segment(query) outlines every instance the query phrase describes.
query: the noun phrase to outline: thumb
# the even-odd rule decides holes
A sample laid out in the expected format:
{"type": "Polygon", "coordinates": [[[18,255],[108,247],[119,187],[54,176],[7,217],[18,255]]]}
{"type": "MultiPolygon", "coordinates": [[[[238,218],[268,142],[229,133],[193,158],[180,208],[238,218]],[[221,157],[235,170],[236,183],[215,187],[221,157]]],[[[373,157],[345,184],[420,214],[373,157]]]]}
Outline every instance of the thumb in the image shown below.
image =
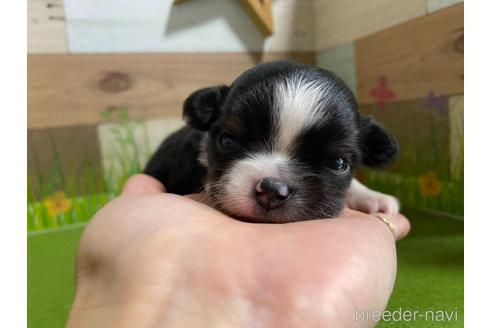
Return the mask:
{"type": "Polygon", "coordinates": [[[160,193],[167,192],[163,184],[155,178],[145,174],[137,174],[130,177],[125,184],[124,189],[123,187],[122,195],[135,194],[160,193]]]}

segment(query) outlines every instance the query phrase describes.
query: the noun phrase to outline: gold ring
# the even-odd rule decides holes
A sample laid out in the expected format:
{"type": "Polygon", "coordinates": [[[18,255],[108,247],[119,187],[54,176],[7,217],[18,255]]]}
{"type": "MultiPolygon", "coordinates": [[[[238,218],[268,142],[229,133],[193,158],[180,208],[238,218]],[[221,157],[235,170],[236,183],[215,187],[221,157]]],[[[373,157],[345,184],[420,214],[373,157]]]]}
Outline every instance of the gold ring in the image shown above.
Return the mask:
{"type": "Polygon", "coordinates": [[[386,218],[380,214],[378,213],[374,213],[370,215],[372,215],[380,220],[386,224],[396,239],[397,235],[396,233],[396,229],[394,225],[386,218]]]}

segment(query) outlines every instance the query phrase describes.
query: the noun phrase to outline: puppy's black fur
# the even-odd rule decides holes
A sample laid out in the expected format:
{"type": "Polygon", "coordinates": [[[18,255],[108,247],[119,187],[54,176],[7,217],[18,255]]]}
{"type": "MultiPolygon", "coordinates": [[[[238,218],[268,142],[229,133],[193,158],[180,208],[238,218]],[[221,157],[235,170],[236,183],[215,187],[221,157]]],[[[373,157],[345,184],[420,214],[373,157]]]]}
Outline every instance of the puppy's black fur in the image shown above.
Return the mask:
{"type": "Polygon", "coordinates": [[[259,65],[245,72],[229,87],[223,85],[199,90],[190,95],[183,105],[183,116],[188,125],[168,137],[161,145],[148,163],[144,172],[159,179],[171,193],[184,194],[199,192],[205,189],[215,207],[230,214],[261,222],[284,222],[336,216],[343,207],[345,194],[356,168],[361,164],[372,167],[388,166],[396,157],[398,149],[395,139],[383,128],[370,118],[359,115],[355,98],[347,86],[331,72],[316,67],[289,62],[273,62],[259,65]],[[257,182],[272,175],[286,182],[291,192],[283,207],[272,209],[259,207],[254,200],[257,182]]]}
{"type": "Polygon", "coordinates": [[[144,173],[148,174],[156,178],[164,184],[168,192],[183,195],[197,192],[202,189],[204,178],[206,174],[206,168],[198,162],[199,151],[199,147],[203,132],[188,127],[184,127],[167,137],[152,157],[146,166],[144,173]]]}

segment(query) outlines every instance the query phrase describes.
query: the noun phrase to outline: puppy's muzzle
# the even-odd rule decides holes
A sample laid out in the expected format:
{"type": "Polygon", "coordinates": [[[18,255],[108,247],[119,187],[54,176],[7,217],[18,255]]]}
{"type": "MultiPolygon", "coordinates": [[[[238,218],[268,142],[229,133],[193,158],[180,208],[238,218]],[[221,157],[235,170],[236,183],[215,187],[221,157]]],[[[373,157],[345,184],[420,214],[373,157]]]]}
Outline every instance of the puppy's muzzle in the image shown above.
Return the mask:
{"type": "Polygon", "coordinates": [[[292,191],[290,187],[285,183],[277,179],[273,178],[264,178],[257,184],[256,189],[256,199],[259,205],[263,207],[264,209],[269,210],[277,208],[282,207],[292,191]]]}

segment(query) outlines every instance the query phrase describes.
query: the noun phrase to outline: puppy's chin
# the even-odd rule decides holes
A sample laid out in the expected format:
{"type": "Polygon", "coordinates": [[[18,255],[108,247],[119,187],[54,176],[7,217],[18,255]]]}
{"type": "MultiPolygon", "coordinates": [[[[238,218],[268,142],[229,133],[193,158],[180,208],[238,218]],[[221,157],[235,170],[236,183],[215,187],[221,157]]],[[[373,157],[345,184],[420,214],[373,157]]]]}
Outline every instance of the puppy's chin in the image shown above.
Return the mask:
{"type": "Polygon", "coordinates": [[[280,208],[267,211],[259,206],[252,204],[248,207],[243,207],[239,210],[237,207],[232,210],[226,207],[218,206],[217,209],[230,216],[240,221],[252,223],[272,223],[270,224],[287,223],[301,221],[323,219],[332,218],[338,215],[339,210],[331,211],[313,211],[306,208],[304,211],[293,208],[280,208]]]}
{"type": "Polygon", "coordinates": [[[227,213],[231,216],[238,220],[251,223],[286,223],[300,221],[305,219],[301,219],[303,218],[296,219],[292,217],[285,217],[278,215],[277,216],[274,214],[265,212],[263,215],[261,214],[249,216],[247,215],[236,215],[231,213],[227,213]]]}
{"type": "Polygon", "coordinates": [[[232,217],[240,221],[251,223],[256,223],[273,224],[294,222],[306,220],[306,219],[289,217],[275,216],[271,214],[269,214],[262,216],[261,215],[257,216],[244,216],[232,214],[225,211],[225,213],[226,213],[232,217]]]}
{"type": "Polygon", "coordinates": [[[267,211],[256,204],[254,201],[245,199],[241,203],[235,202],[233,206],[229,202],[219,201],[214,197],[207,193],[207,204],[229,216],[240,221],[254,223],[284,223],[304,220],[301,218],[296,218],[292,215],[285,215],[286,211],[286,208],[267,211]]]}

